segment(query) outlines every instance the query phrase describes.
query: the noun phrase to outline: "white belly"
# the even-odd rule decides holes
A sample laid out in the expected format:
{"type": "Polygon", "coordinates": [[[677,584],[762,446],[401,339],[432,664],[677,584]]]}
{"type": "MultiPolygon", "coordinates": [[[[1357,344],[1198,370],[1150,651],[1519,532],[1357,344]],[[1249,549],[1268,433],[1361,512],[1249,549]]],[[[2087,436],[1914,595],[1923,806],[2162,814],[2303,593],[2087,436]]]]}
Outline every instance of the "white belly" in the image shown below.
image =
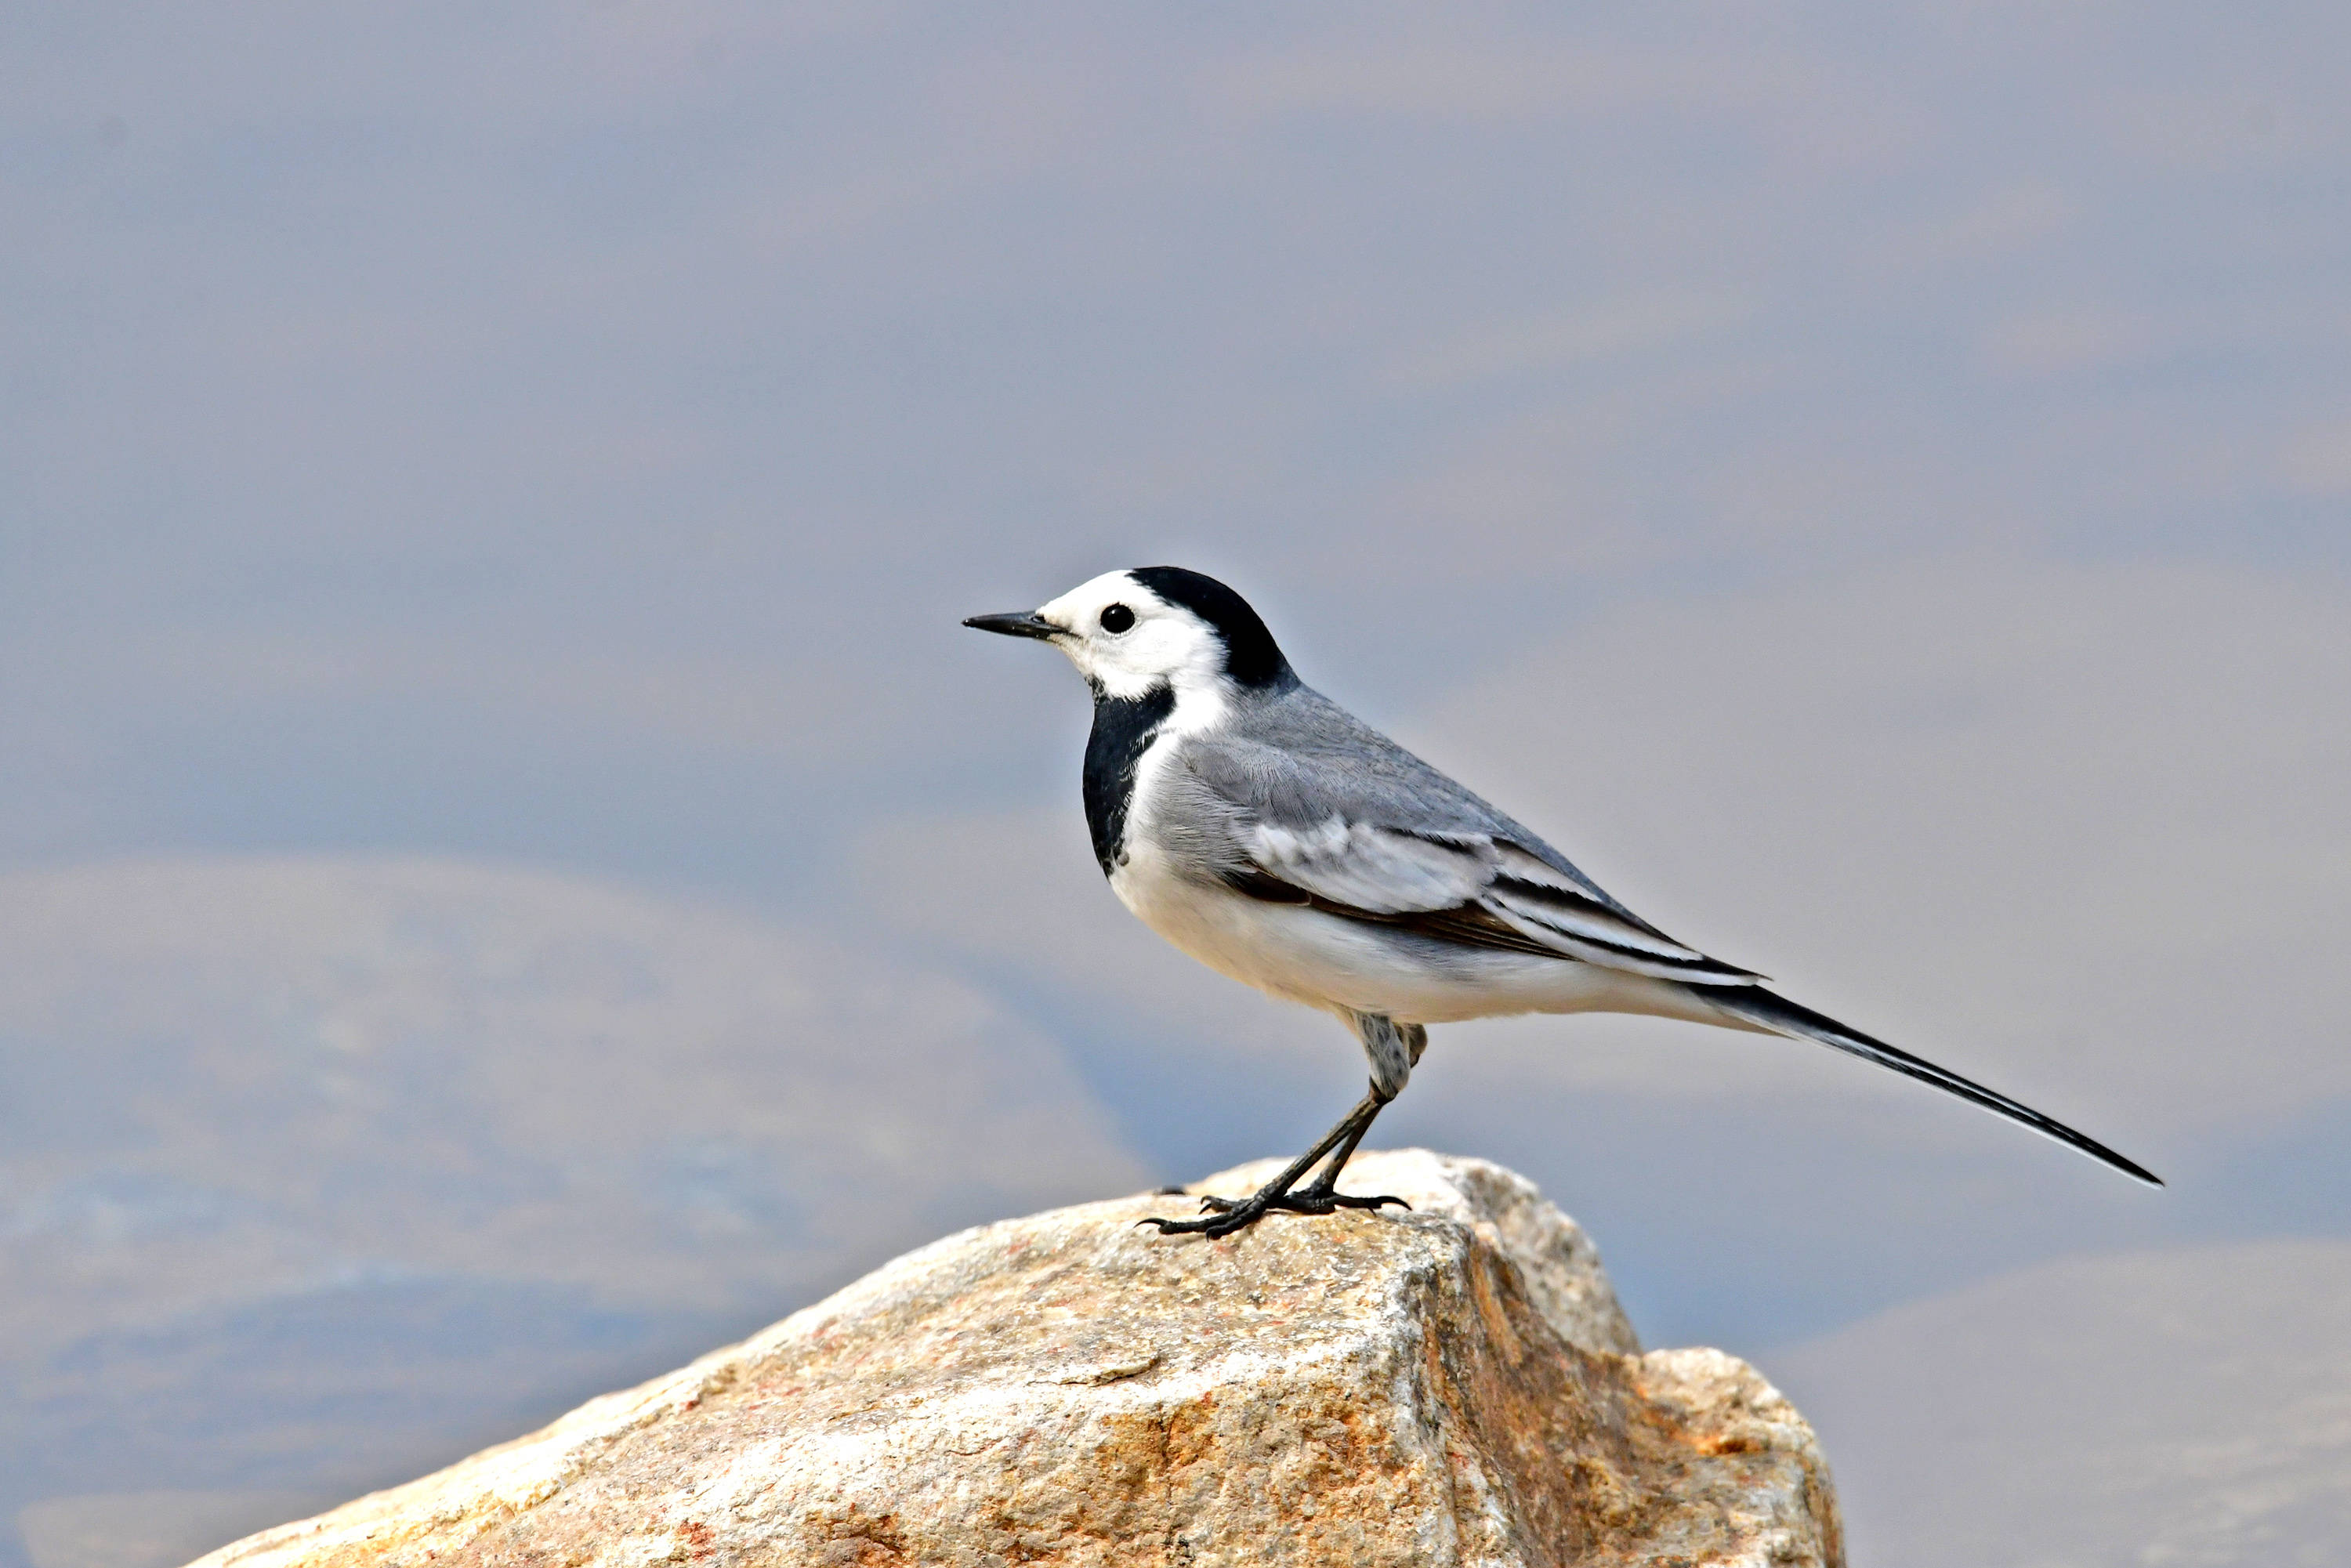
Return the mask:
{"type": "Polygon", "coordinates": [[[1677,986],[1574,960],[1405,939],[1391,929],[1292,904],[1269,903],[1182,876],[1157,848],[1129,834],[1127,862],[1111,874],[1112,888],[1131,911],[1171,944],[1212,968],[1276,997],[1332,1011],[1381,1013],[1401,1023],[1427,1024],[1516,1014],[1604,1011],[1652,1014],[1719,1023],[1723,1017],[1677,986]]]}

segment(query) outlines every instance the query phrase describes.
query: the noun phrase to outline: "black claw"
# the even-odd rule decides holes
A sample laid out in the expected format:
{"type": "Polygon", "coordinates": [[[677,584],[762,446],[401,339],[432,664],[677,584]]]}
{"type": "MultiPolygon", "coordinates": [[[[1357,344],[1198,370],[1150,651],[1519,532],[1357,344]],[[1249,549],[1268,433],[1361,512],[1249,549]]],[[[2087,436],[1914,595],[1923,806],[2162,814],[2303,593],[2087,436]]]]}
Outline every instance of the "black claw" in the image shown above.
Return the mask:
{"type": "Polygon", "coordinates": [[[1137,1224],[1156,1226],[1162,1235],[1199,1234],[1211,1239],[1217,1239],[1241,1229],[1261,1217],[1264,1211],[1259,1210],[1219,1215],[1213,1218],[1184,1220],[1174,1220],[1150,1216],[1137,1224]]]}
{"type": "Polygon", "coordinates": [[[1339,1194],[1327,1188],[1312,1187],[1272,1200],[1270,1207],[1294,1212],[1311,1214],[1327,1214],[1341,1208],[1352,1208],[1375,1211],[1384,1205],[1394,1204],[1409,1211],[1411,1206],[1405,1200],[1393,1195],[1362,1196],[1339,1194]]]}
{"type": "Polygon", "coordinates": [[[1270,1199],[1268,1207],[1300,1213],[1326,1214],[1339,1208],[1375,1210],[1389,1203],[1408,1210],[1412,1207],[1405,1200],[1392,1195],[1366,1196],[1344,1195],[1322,1186],[1310,1188],[1270,1199]]]}
{"type": "Polygon", "coordinates": [[[1408,1210],[1412,1207],[1405,1200],[1393,1195],[1362,1196],[1340,1194],[1326,1188],[1311,1188],[1281,1195],[1256,1195],[1243,1200],[1205,1196],[1200,1201],[1206,1218],[1178,1220],[1151,1216],[1136,1223],[1157,1227],[1161,1235],[1197,1234],[1215,1239],[1236,1233],[1275,1211],[1325,1216],[1343,1208],[1376,1211],[1389,1203],[1408,1210]]]}

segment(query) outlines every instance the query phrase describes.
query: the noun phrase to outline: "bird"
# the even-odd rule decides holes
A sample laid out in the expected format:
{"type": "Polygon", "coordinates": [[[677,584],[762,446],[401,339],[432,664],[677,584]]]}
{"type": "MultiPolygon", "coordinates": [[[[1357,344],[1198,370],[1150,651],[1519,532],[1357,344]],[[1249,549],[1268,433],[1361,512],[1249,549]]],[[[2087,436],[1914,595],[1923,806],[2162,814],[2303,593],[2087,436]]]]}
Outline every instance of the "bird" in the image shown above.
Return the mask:
{"type": "Polygon", "coordinates": [[[1050,643],[1069,657],[1091,689],[1094,707],[1081,782],[1093,855],[1118,899],[1156,934],[1206,966],[1275,997],[1333,1014],[1355,1034],[1369,1063],[1369,1091],[1322,1139],[1251,1195],[1202,1197],[1198,1218],[1146,1218],[1164,1234],[1232,1235],[1276,1212],[1316,1215],[1405,1204],[1396,1196],[1341,1194],[1335,1183],[1376,1117],[1404,1089],[1435,1025],[1495,1016],[1603,1012],[1650,1015],[1821,1043],[1936,1086],[2158,1187],[2159,1177],[2086,1135],[2005,1095],[1776,994],[1759,973],[1708,956],[1634,914],[1537,834],[1300,680],[1257,611],[1223,581],[1183,568],[1158,565],[1104,572],[1034,610],[969,616],[966,627],[1050,643]]]}

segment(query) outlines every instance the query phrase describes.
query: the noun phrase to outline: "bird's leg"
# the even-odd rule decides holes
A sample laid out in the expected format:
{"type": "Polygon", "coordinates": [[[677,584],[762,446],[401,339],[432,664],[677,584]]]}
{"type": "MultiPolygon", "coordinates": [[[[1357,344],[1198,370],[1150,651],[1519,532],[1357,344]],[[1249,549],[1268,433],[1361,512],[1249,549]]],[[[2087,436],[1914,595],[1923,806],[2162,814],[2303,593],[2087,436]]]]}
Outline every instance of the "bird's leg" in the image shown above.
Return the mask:
{"type": "Polygon", "coordinates": [[[1316,1144],[1248,1199],[1231,1199],[1210,1197],[1201,1198],[1202,1207],[1229,1217],[1254,1207],[1249,1218],[1230,1226],[1210,1230],[1211,1224],[1221,1225],[1222,1221],[1194,1220],[1177,1221],[1151,1217],[1138,1223],[1159,1226],[1164,1233],[1198,1232],[1221,1236],[1262,1216],[1272,1198],[1282,1196],[1318,1161],[1332,1150],[1359,1123],[1365,1127],[1379,1107],[1377,1102],[1369,1094],[1316,1144]]]}
{"type": "Polygon", "coordinates": [[[1409,1208],[1409,1204],[1396,1197],[1349,1198],[1335,1192],[1335,1182],[1363,1138],[1378,1109],[1402,1089],[1402,1079],[1394,1075],[1395,1051],[1403,1051],[1402,1071],[1406,1075],[1417,1063],[1426,1046],[1426,1028],[1418,1024],[1396,1026],[1390,1021],[1374,1018],[1359,1019],[1375,1069],[1371,1095],[1379,1102],[1348,1137],[1343,1141],[1312,1183],[1293,1196],[1301,1205],[1328,1204],[1328,1207],[1311,1207],[1310,1212],[1328,1212],[1331,1207],[1362,1207],[1374,1209],[1389,1201],[1409,1208]]]}
{"type": "Polygon", "coordinates": [[[1384,1014],[1360,1012],[1350,1015],[1364,1048],[1372,1073],[1369,1092],[1329,1133],[1257,1192],[1240,1200],[1205,1196],[1199,1202],[1207,1218],[1177,1221],[1153,1217],[1139,1223],[1157,1226],[1163,1234],[1198,1233],[1216,1239],[1243,1229],[1273,1210],[1325,1215],[1341,1208],[1375,1209],[1391,1203],[1407,1208],[1411,1207],[1396,1196],[1358,1197],[1336,1193],[1335,1181],[1381,1110],[1400,1092],[1426,1045],[1426,1030],[1419,1024],[1399,1025],[1384,1014]],[[1306,1189],[1292,1191],[1299,1180],[1326,1155],[1330,1163],[1306,1189]]]}
{"type": "Polygon", "coordinates": [[[1387,1101],[1374,1087],[1317,1145],[1250,1199],[1232,1199],[1211,1196],[1201,1198],[1203,1210],[1228,1214],[1264,1197],[1268,1207],[1297,1212],[1327,1213],[1339,1207],[1376,1207],[1384,1202],[1403,1203],[1398,1197],[1372,1200],[1341,1198],[1331,1191],[1338,1171],[1350,1157],[1387,1101]],[[1307,1188],[1293,1190],[1294,1183],[1321,1154],[1331,1155],[1321,1175],[1307,1188]]]}
{"type": "Polygon", "coordinates": [[[1326,1200],[1333,1207],[1362,1207],[1374,1208],[1384,1203],[1394,1202],[1409,1208],[1401,1198],[1384,1197],[1368,1199],[1350,1198],[1335,1193],[1335,1181],[1366,1133],[1374,1118],[1366,1115],[1337,1146],[1312,1182],[1294,1195],[1301,1203],[1326,1200]]]}
{"type": "Polygon", "coordinates": [[[1200,1234],[1215,1239],[1239,1231],[1274,1210],[1326,1215],[1343,1207],[1374,1208],[1391,1203],[1408,1207],[1400,1197],[1366,1197],[1337,1194],[1330,1188],[1339,1168],[1349,1158],[1388,1099],[1374,1088],[1322,1138],[1253,1195],[1238,1200],[1208,1196],[1200,1199],[1205,1218],[1178,1221],[1153,1217],[1139,1222],[1157,1227],[1163,1234],[1200,1234]],[[1329,1168],[1306,1190],[1292,1192],[1297,1182],[1324,1155],[1333,1155],[1329,1168]]]}

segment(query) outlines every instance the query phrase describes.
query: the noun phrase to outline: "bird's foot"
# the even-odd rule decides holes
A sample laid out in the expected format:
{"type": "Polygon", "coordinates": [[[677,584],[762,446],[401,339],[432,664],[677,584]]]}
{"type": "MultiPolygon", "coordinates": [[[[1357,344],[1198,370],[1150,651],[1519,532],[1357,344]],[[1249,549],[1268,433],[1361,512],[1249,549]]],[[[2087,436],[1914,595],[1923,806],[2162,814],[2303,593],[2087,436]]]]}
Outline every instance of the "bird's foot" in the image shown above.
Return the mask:
{"type": "Polygon", "coordinates": [[[1200,1200],[1203,1210],[1228,1215],[1261,1203],[1260,1214],[1276,1210],[1314,1215],[1329,1214],[1342,1207],[1374,1210],[1388,1203],[1410,1209],[1408,1202],[1394,1195],[1363,1196],[1341,1194],[1326,1185],[1318,1184],[1274,1197],[1261,1194],[1241,1200],[1205,1195],[1200,1200]]]}
{"type": "Polygon", "coordinates": [[[1206,1196],[1199,1200],[1205,1218],[1178,1221],[1151,1216],[1138,1223],[1158,1227],[1161,1234],[1199,1234],[1214,1239],[1232,1234],[1256,1223],[1269,1213],[1277,1211],[1325,1216],[1343,1208],[1375,1210],[1390,1203],[1407,1209],[1412,1206],[1393,1195],[1364,1196],[1342,1194],[1326,1186],[1318,1184],[1295,1191],[1275,1194],[1262,1191],[1241,1199],[1206,1196]]]}

